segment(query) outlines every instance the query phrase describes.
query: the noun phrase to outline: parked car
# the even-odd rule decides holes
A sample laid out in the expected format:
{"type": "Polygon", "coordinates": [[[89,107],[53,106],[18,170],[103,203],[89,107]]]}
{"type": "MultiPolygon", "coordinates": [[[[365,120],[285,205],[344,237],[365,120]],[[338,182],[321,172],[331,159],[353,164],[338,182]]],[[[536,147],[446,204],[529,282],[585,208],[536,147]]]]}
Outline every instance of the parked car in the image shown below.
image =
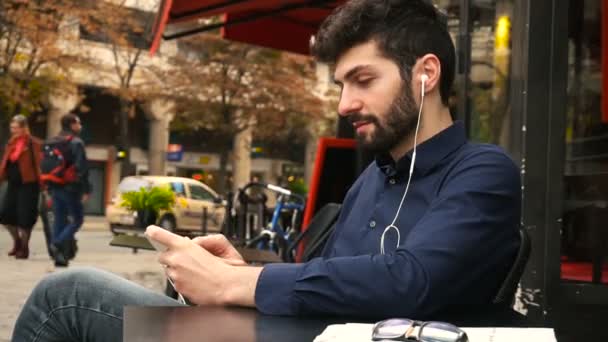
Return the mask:
{"type": "Polygon", "coordinates": [[[205,184],[194,179],[179,177],[155,176],[131,176],[123,179],[118,186],[116,193],[111,202],[106,209],[106,218],[109,223],[111,231],[115,234],[136,230],[135,221],[137,214],[120,206],[122,193],[136,191],[142,188],[149,188],[153,186],[169,186],[176,196],[175,205],[169,210],[160,213],[157,224],[170,231],[194,235],[202,232],[204,211],[206,207],[206,214],[207,232],[216,233],[221,231],[225,213],[225,203],[215,191],[205,184]]]}

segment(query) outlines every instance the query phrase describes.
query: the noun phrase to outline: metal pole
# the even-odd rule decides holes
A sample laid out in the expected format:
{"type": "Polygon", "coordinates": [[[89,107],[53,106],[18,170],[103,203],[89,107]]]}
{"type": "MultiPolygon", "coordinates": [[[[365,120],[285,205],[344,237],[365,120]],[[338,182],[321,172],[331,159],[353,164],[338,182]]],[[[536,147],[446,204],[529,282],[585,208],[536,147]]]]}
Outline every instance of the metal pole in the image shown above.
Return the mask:
{"type": "Polygon", "coordinates": [[[205,207],[203,208],[202,219],[202,234],[203,236],[207,235],[207,225],[208,211],[207,207],[205,207]]]}
{"type": "Polygon", "coordinates": [[[470,94],[471,46],[472,22],[470,16],[470,10],[471,0],[460,0],[460,12],[458,46],[458,76],[460,80],[458,92],[459,102],[457,115],[459,119],[464,121],[467,137],[470,137],[471,111],[470,94]]]}

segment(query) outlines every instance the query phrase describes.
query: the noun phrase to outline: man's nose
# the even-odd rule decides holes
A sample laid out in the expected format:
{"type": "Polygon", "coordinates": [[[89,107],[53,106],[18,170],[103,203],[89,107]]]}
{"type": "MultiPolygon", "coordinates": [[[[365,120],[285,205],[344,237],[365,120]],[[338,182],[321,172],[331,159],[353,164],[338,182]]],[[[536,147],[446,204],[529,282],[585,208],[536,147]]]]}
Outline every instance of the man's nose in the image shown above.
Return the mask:
{"type": "Polygon", "coordinates": [[[355,97],[349,92],[344,89],[343,90],[340,97],[340,101],[338,107],[338,111],[339,115],[343,116],[347,116],[355,112],[362,112],[363,103],[361,100],[355,97]]]}

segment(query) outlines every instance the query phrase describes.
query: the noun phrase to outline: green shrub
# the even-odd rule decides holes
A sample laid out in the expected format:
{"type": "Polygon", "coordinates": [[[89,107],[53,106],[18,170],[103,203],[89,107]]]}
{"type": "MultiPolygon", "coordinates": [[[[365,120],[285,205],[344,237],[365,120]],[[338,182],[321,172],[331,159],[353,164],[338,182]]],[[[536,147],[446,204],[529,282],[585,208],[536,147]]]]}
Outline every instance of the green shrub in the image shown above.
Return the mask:
{"type": "Polygon", "coordinates": [[[302,178],[300,178],[292,182],[288,183],[288,189],[294,193],[304,196],[306,196],[308,191],[307,185],[306,184],[302,178]]]}
{"type": "Polygon", "coordinates": [[[128,210],[136,212],[148,211],[154,213],[156,217],[161,211],[170,209],[175,203],[175,196],[172,190],[167,186],[156,186],[149,188],[141,188],[137,191],[126,192],[121,195],[122,199],[120,205],[128,210]]]}

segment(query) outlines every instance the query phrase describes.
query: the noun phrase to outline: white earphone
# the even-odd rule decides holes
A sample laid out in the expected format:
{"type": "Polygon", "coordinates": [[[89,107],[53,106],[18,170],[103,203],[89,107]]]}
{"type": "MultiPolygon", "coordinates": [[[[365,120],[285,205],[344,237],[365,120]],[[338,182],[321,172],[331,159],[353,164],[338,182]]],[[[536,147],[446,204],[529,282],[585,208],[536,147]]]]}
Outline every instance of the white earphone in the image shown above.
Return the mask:
{"type": "Polygon", "coordinates": [[[419,111],[415,133],[414,140],[414,145],[412,154],[412,158],[409,171],[408,179],[405,190],[398,208],[392,223],[386,226],[382,234],[380,244],[380,253],[385,255],[384,245],[384,241],[386,233],[392,229],[395,229],[397,236],[397,244],[396,248],[398,248],[400,243],[400,232],[398,228],[395,224],[401,210],[409,188],[414,168],[416,157],[417,141],[417,137],[419,129],[425,94],[425,86],[429,76],[423,73],[420,77],[421,85],[421,98],[419,111]]]}
{"type": "Polygon", "coordinates": [[[428,75],[424,74],[423,73],[420,77],[420,79],[423,84],[423,86],[425,82],[428,81],[429,78],[428,75]]]}
{"type": "Polygon", "coordinates": [[[424,74],[423,73],[420,77],[421,83],[421,93],[423,97],[425,92],[425,85],[427,80],[428,82],[428,75],[424,74]]]}

